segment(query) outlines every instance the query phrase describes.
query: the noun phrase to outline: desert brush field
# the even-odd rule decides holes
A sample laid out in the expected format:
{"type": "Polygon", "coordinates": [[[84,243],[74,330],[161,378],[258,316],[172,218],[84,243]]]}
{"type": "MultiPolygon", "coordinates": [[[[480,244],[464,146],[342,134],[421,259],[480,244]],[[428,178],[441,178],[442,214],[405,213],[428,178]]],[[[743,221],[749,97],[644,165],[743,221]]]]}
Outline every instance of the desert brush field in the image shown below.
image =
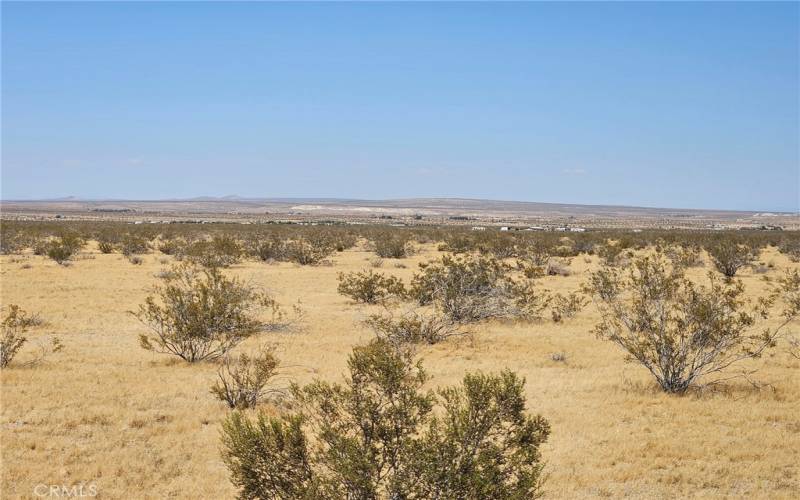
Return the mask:
{"type": "MultiPolygon", "coordinates": [[[[159,281],[158,274],[176,264],[176,258],[156,251],[141,254],[138,266],[120,253],[102,253],[91,240],[66,266],[29,249],[0,257],[3,311],[12,303],[40,316],[41,322],[27,332],[28,341],[8,367],[0,371],[2,394],[2,498],[37,498],[36,485],[91,485],[98,498],[232,498],[237,493],[221,455],[221,424],[231,410],[209,392],[219,368],[214,362],[186,363],[179,358],[142,349],[138,336],[148,330],[133,314],[159,281]],[[46,346],[55,335],[64,347],[31,364],[46,346]]],[[[431,345],[418,345],[415,351],[431,378],[425,385],[433,388],[458,383],[467,372],[495,372],[508,368],[526,379],[527,410],[548,420],[552,430],[541,451],[545,466],[545,498],[797,498],[800,485],[800,361],[789,353],[785,338],[758,359],[744,361],[743,367],[759,369],[750,379],[734,378],[721,384],[673,395],[662,392],[644,367],[625,361],[625,353],[611,342],[601,340],[592,332],[601,315],[591,302],[574,316],[555,323],[548,313],[538,320],[482,320],[465,326],[466,334],[431,345]]],[[[351,349],[376,336],[363,322],[372,314],[404,305],[359,304],[337,292],[339,274],[369,269],[410,281],[422,263],[444,256],[435,242],[416,243],[412,256],[379,259],[362,238],[353,246],[331,254],[326,263],[315,265],[242,259],[222,271],[270,293],[294,320],[286,329],[254,335],[235,348],[235,352],[254,352],[264,344],[273,345],[280,365],[271,386],[282,388],[318,379],[342,381],[351,349]]],[[[771,245],[760,251],[761,269],[745,267],[736,274],[750,298],[764,296],[783,271],[800,267],[771,245]]],[[[562,295],[579,290],[599,264],[599,256],[581,254],[566,261],[567,273],[536,277],[536,286],[562,295]]],[[[704,255],[704,264],[685,271],[692,280],[703,283],[712,267],[704,255]]],[[[281,403],[269,399],[247,412],[281,413],[281,403]]],[[[775,313],[764,325],[777,325],[781,320],[775,313]]]]}

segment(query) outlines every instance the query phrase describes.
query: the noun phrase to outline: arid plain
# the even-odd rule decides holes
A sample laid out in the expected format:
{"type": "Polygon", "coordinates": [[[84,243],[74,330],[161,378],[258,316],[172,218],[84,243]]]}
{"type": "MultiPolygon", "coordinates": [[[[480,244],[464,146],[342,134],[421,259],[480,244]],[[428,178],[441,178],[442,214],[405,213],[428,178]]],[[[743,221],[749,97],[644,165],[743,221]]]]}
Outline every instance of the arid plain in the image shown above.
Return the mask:
{"type": "MultiPolygon", "coordinates": [[[[142,265],[133,265],[120,254],[101,254],[93,241],[68,268],[34,254],[2,256],[2,305],[17,304],[40,315],[45,323],[29,332],[30,343],[18,354],[20,364],[35,354],[35,345],[56,334],[65,346],[34,367],[12,367],[2,371],[2,489],[4,498],[34,498],[37,484],[95,485],[99,498],[229,498],[236,494],[220,456],[220,423],[230,411],[208,392],[218,370],[212,362],[191,364],[140,349],[137,336],[145,329],[129,312],[137,308],[173,258],[156,253],[144,255],[142,265]]],[[[488,322],[471,327],[472,337],[451,340],[417,350],[436,387],[456,383],[467,371],[513,369],[525,377],[529,411],[543,415],[552,424],[552,433],[543,451],[547,466],[546,495],[551,498],[604,497],[661,498],[691,497],[793,498],[800,489],[800,362],[789,355],[782,344],[752,365],[761,368],[755,378],[768,385],[757,390],[744,380],[732,380],[718,390],[678,397],[660,393],[643,367],[625,362],[623,353],[611,343],[597,339],[590,331],[600,317],[591,304],[573,318],[557,325],[548,318],[538,322],[488,322]],[[552,359],[555,353],[563,353],[565,362],[552,359]]],[[[237,348],[246,351],[265,343],[274,344],[282,365],[277,386],[320,378],[340,381],[350,349],[374,336],[360,322],[383,307],[358,305],[337,293],[337,273],[370,268],[375,255],[361,245],[333,255],[330,265],[316,266],[245,261],[225,270],[271,292],[286,307],[299,303],[305,312],[304,320],[291,331],[261,334],[237,348]]],[[[569,276],[550,276],[539,279],[541,288],[564,292],[577,290],[597,263],[597,256],[572,258],[569,276]]],[[[750,297],[766,294],[765,276],[777,276],[779,269],[799,266],[770,247],[760,257],[775,267],[759,275],[748,269],[740,273],[750,297]]],[[[434,245],[420,245],[414,257],[384,260],[380,271],[409,280],[419,263],[439,256],[434,245]]],[[[690,270],[692,276],[703,281],[708,265],[690,270]]]]}

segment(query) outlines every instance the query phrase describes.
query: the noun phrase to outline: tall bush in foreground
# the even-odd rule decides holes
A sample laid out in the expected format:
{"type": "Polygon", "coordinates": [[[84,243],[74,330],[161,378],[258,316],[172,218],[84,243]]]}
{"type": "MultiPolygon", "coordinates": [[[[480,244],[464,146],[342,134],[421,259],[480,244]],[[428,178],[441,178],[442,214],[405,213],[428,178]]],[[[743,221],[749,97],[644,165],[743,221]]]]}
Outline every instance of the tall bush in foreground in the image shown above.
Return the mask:
{"type": "Polygon", "coordinates": [[[612,341],[625,350],[632,359],[647,368],[665,392],[682,393],[705,377],[719,374],[738,362],[758,357],[767,349],[773,346],[782,328],[800,312],[800,301],[785,304],[785,323],[774,329],[755,330],[754,326],[758,318],[767,318],[767,309],[777,296],[796,296],[800,287],[800,278],[781,280],[781,288],[771,297],[752,304],[744,298],[744,287],[740,282],[720,281],[710,274],[708,286],[697,285],[684,277],[681,268],[670,267],[661,255],[636,259],[627,274],[607,267],[593,274],[587,287],[599,308],[603,318],[595,330],[599,337],[612,341]]]}
{"type": "Polygon", "coordinates": [[[348,361],[350,375],[342,385],[320,381],[292,390],[302,411],[279,419],[262,414],[254,421],[235,411],[223,424],[223,457],[242,498],[283,499],[309,498],[320,499],[527,499],[539,496],[542,479],[542,464],[539,448],[549,435],[549,424],[541,417],[528,415],[525,408],[524,381],[508,370],[498,375],[467,375],[460,386],[443,389],[437,393],[421,390],[428,379],[419,362],[414,362],[411,352],[378,339],[365,346],[355,348],[348,361]],[[435,417],[432,410],[438,402],[442,407],[435,417]]]}
{"type": "Polygon", "coordinates": [[[218,267],[200,269],[187,265],[177,266],[173,272],[165,274],[163,285],[155,287],[154,294],[150,295],[134,314],[152,332],[140,336],[141,346],[146,349],[175,355],[189,362],[219,358],[247,337],[268,327],[257,318],[260,312],[273,308],[277,304],[270,296],[258,292],[234,278],[226,278],[218,267]]]}

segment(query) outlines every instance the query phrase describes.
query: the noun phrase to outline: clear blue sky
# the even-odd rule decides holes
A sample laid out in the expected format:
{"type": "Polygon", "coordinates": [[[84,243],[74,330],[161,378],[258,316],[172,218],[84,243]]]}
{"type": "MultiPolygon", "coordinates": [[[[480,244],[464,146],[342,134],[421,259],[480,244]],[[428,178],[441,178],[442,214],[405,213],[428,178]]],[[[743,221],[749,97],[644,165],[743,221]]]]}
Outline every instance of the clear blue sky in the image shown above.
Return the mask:
{"type": "Polygon", "coordinates": [[[800,148],[798,55],[800,14],[798,3],[432,3],[96,3],[2,3],[2,198],[7,199],[62,197],[146,199],[203,196],[396,198],[441,196],[576,203],[766,210],[798,210],[800,148]]]}

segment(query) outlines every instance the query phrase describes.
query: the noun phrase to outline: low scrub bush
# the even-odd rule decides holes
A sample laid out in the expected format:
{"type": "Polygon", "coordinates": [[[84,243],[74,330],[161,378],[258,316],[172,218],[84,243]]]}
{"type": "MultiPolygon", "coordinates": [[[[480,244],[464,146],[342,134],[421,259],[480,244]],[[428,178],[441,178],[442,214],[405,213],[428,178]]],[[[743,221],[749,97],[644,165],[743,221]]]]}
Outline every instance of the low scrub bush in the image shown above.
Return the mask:
{"type": "Polygon", "coordinates": [[[258,332],[267,329],[268,325],[258,319],[259,312],[278,306],[269,295],[258,292],[234,278],[226,278],[217,267],[198,269],[190,265],[181,265],[165,276],[162,285],[154,287],[154,293],[150,295],[134,314],[152,333],[140,335],[141,346],[148,350],[175,355],[189,362],[220,358],[246,338],[258,332]]]}
{"type": "Polygon", "coordinates": [[[704,262],[701,253],[701,248],[694,245],[671,245],[664,250],[664,253],[670,261],[674,267],[685,268],[698,267],[703,266],[704,262]]]}
{"type": "Polygon", "coordinates": [[[241,498],[281,499],[343,499],[460,498],[527,499],[540,497],[543,478],[540,448],[550,434],[549,424],[544,418],[527,414],[523,380],[509,370],[496,374],[468,374],[460,385],[433,392],[422,389],[428,378],[419,362],[414,362],[411,352],[379,339],[365,346],[355,348],[348,361],[350,375],[342,385],[318,380],[304,387],[291,388],[300,412],[275,418],[262,413],[254,420],[234,411],[222,424],[223,458],[241,498]],[[432,411],[440,403],[441,411],[432,411]]]}
{"type": "Polygon", "coordinates": [[[696,285],[684,276],[681,268],[670,267],[662,255],[636,259],[628,273],[608,268],[593,273],[587,288],[593,296],[603,318],[595,330],[599,337],[610,340],[626,351],[630,358],[647,368],[665,392],[682,393],[703,379],[719,374],[738,362],[758,357],[774,344],[783,327],[800,312],[800,276],[796,272],[780,281],[781,287],[771,297],[752,304],[745,299],[743,284],[728,280],[720,283],[711,273],[709,286],[696,285]],[[754,326],[758,318],[766,318],[768,306],[779,296],[787,301],[784,313],[786,320],[779,328],[756,331],[754,326]]]}
{"type": "Polygon", "coordinates": [[[409,240],[408,235],[402,233],[388,232],[376,236],[373,242],[375,252],[379,257],[386,258],[404,258],[413,253],[413,247],[409,240]]]}
{"type": "Polygon", "coordinates": [[[0,337],[0,368],[5,368],[13,359],[28,339],[24,335],[31,325],[31,320],[27,313],[18,306],[13,304],[9,306],[9,310],[2,323],[2,337],[0,337]]]}
{"type": "Polygon", "coordinates": [[[566,295],[558,294],[553,295],[551,303],[551,314],[553,321],[557,323],[573,317],[583,309],[588,303],[587,298],[576,292],[572,292],[566,295]]]}
{"type": "Polygon", "coordinates": [[[70,233],[71,234],[65,234],[55,239],[44,242],[40,251],[59,264],[64,264],[72,258],[85,244],[84,240],[78,236],[70,233]]]}
{"type": "Polygon", "coordinates": [[[414,276],[409,294],[413,298],[421,305],[433,304],[438,308],[451,320],[458,322],[469,322],[492,318],[505,319],[538,319],[547,301],[546,294],[536,291],[531,280],[515,281],[510,276],[510,267],[493,257],[467,255],[463,256],[454,256],[445,255],[438,261],[421,265],[421,272],[414,276]]]}
{"type": "MultiPolygon", "coordinates": [[[[8,366],[28,340],[24,335],[30,328],[42,324],[41,318],[37,314],[31,315],[16,305],[10,304],[1,325],[2,331],[0,335],[0,369],[8,366]]],[[[60,339],[52,336],[50,345],[40,344],[38,356],[23,363],[26,367],[39,363],[50,353],[61,351],[62,347],[60,339]]]]}
{"type": "Polygon", "coordinates": [[[743,267],[751,264],[757,259],[759,252],[759,248],[748,243],[740,241],[738,238],[724,237],[719,237],[710,243],[706,248],[716,269],[727,278],[731,278],[735,276],[738,270],[743,267]]]}
{"type": "Polygon", "coordinates": [[[405,286],[399,278],[369,270],[367,271],[346,273],[339,273],[338,280],[339,278],[338,292],[358,302],[369,304],[381,303],[392,298],[403,298],[406,294],[405,286]]]}
{"type": "Polygon", "coordinates": [[[150,249],[150,245],[148,240],[142,236],[129,233],[122,237],[119,247],[121,252],[124,256],[129,257],[134,255],[148,253],[150,249]]]}
{"type": "Polygon", "coordinates": [[[237,357],[225,356],[218,372],[218,379],[211,389],[212,394],[232,408],[242,409],[255,407],[268,393],[274,392],[267,389],[268,384],[275,374],[279,364],[271,349],[262,348],[257,354],[252,356],[242,353],[237,357]]]}
{"type": "Polygon", "coordinates": [[[189,261],[207,268],[218,267],[228,267],[240,261],[242,254],[242,249],[238,242],[231,236],[224,235],[222,236],[215,236],[210,240],[203,240],[197,241],[189,245],[186,252],[186,256],[189,261]]]}
{"type": "Polygon", "coordinates": [[[467,334],[459,326],[440,315],[434,314],[426,314],[415,311],[409,311],[397,317],[393,315],[371,315],[365,322],[375,333],[378,338],[384,339],[394,344],[435,344],[441,342],[450,337],[461,336],[467,334]]]}
{"type": "Polygon", "coordinates": [[[335,243],[325,238],[318,238],[310,239],[302,237],[285,242],[284,249],[285,259],[289,261],[302,265],[318,265],[323,263],[335,250],[335,243]]]}

